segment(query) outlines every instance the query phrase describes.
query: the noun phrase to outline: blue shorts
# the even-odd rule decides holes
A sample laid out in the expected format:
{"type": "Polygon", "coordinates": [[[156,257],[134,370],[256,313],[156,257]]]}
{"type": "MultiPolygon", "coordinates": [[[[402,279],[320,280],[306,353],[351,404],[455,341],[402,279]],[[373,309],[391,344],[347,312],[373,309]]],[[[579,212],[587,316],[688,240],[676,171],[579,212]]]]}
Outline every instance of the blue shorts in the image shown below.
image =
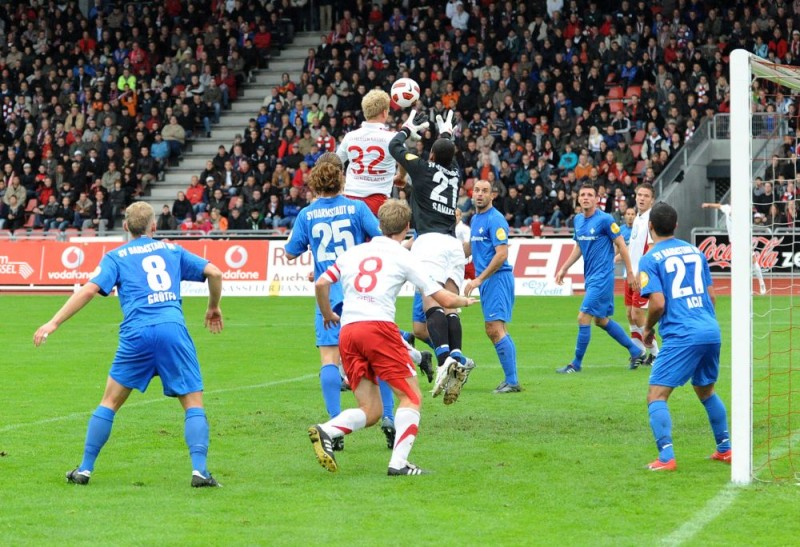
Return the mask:
{"type": "Polygon", "coordinates": [[[719,373],[719,362],[721,343],[691,344],[672,343],[667,342],[662,346],[652,368],[649,384],[670,387],[682,386],[691,378],[693,386],[705,386],[716,383],[719,373]]]}
{"type": "Polygon", "coordinates": [[[423,306],[423,299],[421,293],[417,290],[414,291],[414,296],[412,314],[412,321],[419,323],[426,323],[426,317],[425,312],[423,306]]]}
{"type": "Polygon", "coordinates": [[[161,378],[164,394],[171,397],[202,391],[203,385],[195,347],[184,324],[177,323],[163,323],[137,329],[120,337],[120,342],[109,375],[122,386],[145,392],[152,378],[157,375],[161,378]]]}
{"type": "Polygon", "coordinates": [[[497,272],[481,283],[480,288],[480,293],[481,305],[485,321],[502,321],[507,323],[511,323],[512,312],[515,298],[514,291],[514,279],[511,271],[505,271],[503,272],[497,272]]]}
{"type": "Polygon", "coordinates": [[[613,284],[609,286],[599,287],[587,287],[585,295],[579,311],[598,318],[605,318],[614,316],[614,299],[613,284]]]}
{"type": "MultiPolygon", "coordinates": [[[[324,321],[321,313],[317,306],[315,314],[315,323],[316,343],[317,347],[324,346],[338,346],[339,341],[340,325],[335,325],[328,329],[324,328],[324,321]]],[[[332,308],[334,312],[341,316],[342,310],[342,302],[337,303],[332,303],[332,308]]]]}

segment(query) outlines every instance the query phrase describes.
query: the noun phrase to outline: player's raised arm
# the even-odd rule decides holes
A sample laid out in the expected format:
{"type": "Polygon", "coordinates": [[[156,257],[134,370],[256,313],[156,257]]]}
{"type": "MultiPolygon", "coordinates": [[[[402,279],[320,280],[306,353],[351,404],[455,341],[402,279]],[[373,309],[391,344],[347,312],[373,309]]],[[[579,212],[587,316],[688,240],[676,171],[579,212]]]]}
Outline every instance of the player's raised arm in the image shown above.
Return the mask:
{"type": "Polygon", "coordinates": [[[81,310],[87,304],[100,292],[100,287],[96,284],[90,281],[85,284],[79,291],[75,292],[51,319],[46,323],[38,328],[34,335],[33,342],[35,346],[39,346],[46,341],[48,335],[55,331],[59,326],[81,310]]]}
{"type": "Polygon", "coordinates": [[[451,308],[453,309],[463,307],[468,307],[476,303],[478,299],[458,295],[445,289],[442,289],[430,295],[435,301],[445,308],[451,308]]]}
{"type": "Polygon", "coordinates": [[[722,204],[716,203],[712,203],[704,202],[706,203],[702,203],[701,207],[705,209],[705,208],[720,209],[721,205],[722,204]]]}
{"type": "Polygon", "coordinates": [[[208,304],[205,319],[205,325],[211,333],[215,334],[221,332],[224,326],[222,313],[219,306],[222,292],[222,273],[220,269],[213,264],[208,263],[203,270],[203,274],[208,283],[209,293],[208,304]]]}

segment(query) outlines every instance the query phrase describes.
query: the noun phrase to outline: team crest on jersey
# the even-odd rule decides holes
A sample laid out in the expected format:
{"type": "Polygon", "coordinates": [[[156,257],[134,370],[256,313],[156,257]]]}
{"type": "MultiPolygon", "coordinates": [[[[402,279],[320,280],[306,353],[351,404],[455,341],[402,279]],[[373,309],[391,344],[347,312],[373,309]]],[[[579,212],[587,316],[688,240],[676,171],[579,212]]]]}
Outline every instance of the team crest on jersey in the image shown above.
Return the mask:
{"type": "Polygon", "coordinates": [[[495,235],[498,240],[502,241],[506,239],[506,233],[504,229],[502,228],[498,228],[495,235]]]}
{"type": "Polygon", "coordinates": [[[640,288],[642,288],[646,287],[649,282],[649,276],[646,272],[642,271],[639,275],[640,279],[640,288]]]}
{"type": "Polygon", "coordinates": [[[405,160],[408,161],[412,161],[418,159],[418,158],[419,157],[414,154],[410,153],[406,153],[405,156],[405,160]]]}
{"type": "Polygon", "coordinates": [[[617,234],[620,232],[620,228],[615,222],[611,224],[611,229],[612,233],[617,234]]]}

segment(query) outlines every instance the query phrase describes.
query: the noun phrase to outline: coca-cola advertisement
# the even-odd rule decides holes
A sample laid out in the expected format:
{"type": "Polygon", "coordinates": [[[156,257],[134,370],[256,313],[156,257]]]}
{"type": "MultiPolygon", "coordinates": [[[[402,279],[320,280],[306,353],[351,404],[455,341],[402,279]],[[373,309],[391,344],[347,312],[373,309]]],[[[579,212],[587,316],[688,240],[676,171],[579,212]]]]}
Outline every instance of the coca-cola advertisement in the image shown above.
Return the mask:
{"type": "MultiPolygon", "coordinates": [[[[796,271],[800,272],[800,234],[786,233],[788,234],[758,234],[752,236],[752,248],[758,264],[763,270],[775,273],[792,273],[796,271]]],[[[730,273],[731,247],[728,234],[720,231],[720,233],[694,233],[694,243],[707,259],[712,273],[730,273]]]]}

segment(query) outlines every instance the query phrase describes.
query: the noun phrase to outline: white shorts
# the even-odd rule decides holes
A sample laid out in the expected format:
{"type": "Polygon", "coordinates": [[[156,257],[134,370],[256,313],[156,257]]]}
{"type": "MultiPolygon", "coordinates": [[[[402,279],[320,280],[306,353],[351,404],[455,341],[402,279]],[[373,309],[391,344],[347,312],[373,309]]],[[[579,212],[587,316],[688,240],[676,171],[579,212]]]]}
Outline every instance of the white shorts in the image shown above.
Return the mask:
{"type": "Polygon", "coordinates": [[[449,234],[430,233],[419,236],[413,243],[411,251],[416,258],[424,264],[427,273],[437,282],[443,285],[448,279],[452,279],[460,289],[463,283],[466,259],[462,242],[449,234]]]}

